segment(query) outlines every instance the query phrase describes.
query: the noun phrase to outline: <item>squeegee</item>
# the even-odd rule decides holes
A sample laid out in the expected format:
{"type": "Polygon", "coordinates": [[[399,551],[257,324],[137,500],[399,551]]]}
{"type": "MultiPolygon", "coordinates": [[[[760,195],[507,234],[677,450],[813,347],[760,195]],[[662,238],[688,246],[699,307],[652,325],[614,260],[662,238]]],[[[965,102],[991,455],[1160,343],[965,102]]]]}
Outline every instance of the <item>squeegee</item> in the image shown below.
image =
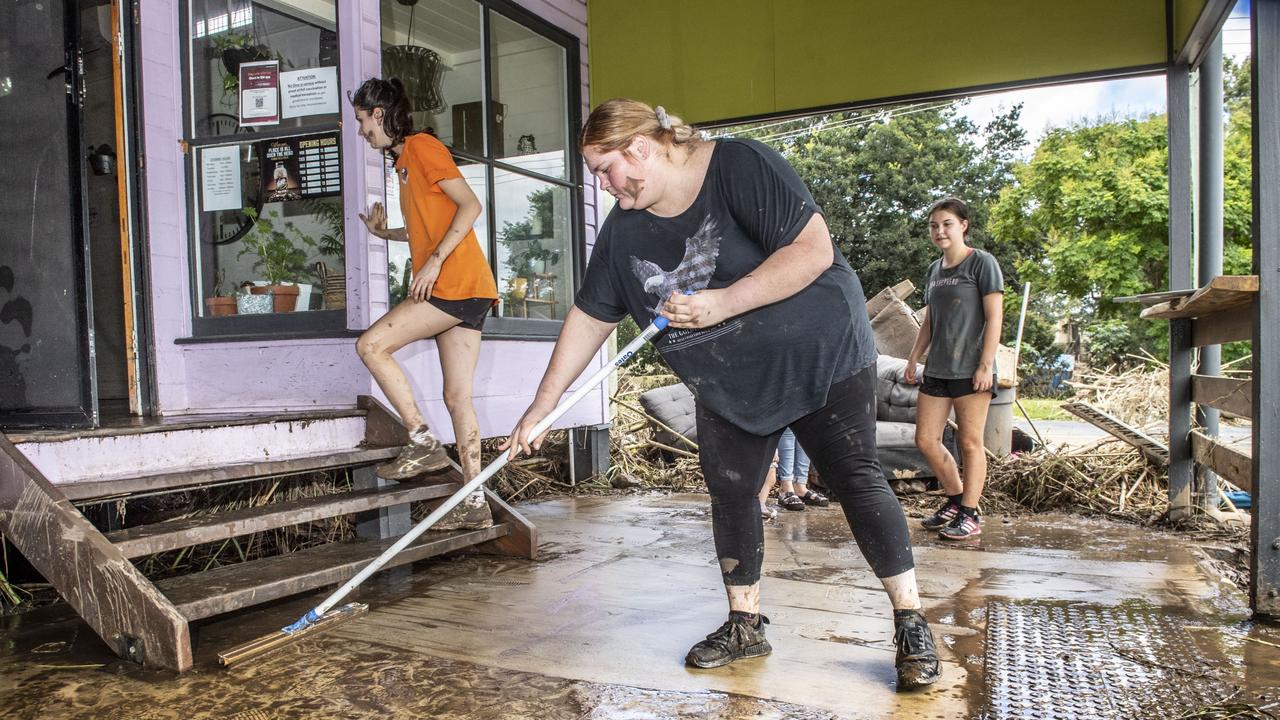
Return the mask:
{"type": "MultiPolygon", "coordinates": [[[[368,605],[353,602],[333,610],[346,596],[443,517],[508,463],[510,452],[503,452],[470,481],[465,484],[396,542],[318,605],[295,622],[275,632],[219,653],[219,663],[228,666],[253,658],[367,613],[368,605]]],[[[610,363],[600,368],[582,385],[559,404],[529,432],[529,442],[543,433],[557,420],[608,377],[612,372],[626,363],[640,347],[667,327],[667,318],[657,317],[648,327],[618,353],[610,363]]]]}

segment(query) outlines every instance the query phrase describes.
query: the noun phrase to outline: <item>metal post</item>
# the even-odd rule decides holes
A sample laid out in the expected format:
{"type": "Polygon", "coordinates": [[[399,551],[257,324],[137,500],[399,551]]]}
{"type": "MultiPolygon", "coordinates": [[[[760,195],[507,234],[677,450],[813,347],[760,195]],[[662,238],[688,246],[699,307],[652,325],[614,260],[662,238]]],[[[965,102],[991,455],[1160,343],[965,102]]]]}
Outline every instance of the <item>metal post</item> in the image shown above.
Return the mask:
{"type": "MultiPolygon", "coordinates": [[[[1223,154],[1223,76],[1222,37],[1220,32],[1207,47],[1199,71],[1199,220],[1197,238],[1199,286],[1203,287],[1222,272],[1223,256],[1223,154]]],[[[1221,345],[1213,345],[1200,348],[1197,374],[1216,377],[1221,371],[1221,345]]],[[[1216,508],[1218,504],[1218,479],[1216,474],[1206,468],[1200,468],[1202,505],[1207,508],[1216,508]]],[[[1197,418],[1206,435],[1217,438],[1219,432],[1219,410],[1207,407],[1197,407],[1197,418]]]]}
{"type": "Polygon", "coordinates": [[[1280,0],[1252,0],[1252,131],[1253,271],[1259,276],[1259,296],[1254,308],[1253,353],[1252,515],[1251,532],[1251,605],[1256,615],[1280,616],[1280,442],[1280,330],[1275,316],[1280,305],[1280,0]]]}
{"type": "MultiPolygon", "coordinates": [[[[1167,76],[1167,94],[1169,173],[1169,290],[1184,290],[1192,287],[1192,175],[1191,166],[1192,152],[1190,106],[1190,68],[1183,62],[1170,67],[1167,76]]],[[[1190,324],[1188,320],[1171,320],[1170,325],[1169,373],[1170,377],[1169,430],[1169,481],[1170,519],[1181,519],[1191,512],[1192,463],[1189,438],[1191,417],[1190,386],[1192,351],[1190,340],[1190,324]]]]}

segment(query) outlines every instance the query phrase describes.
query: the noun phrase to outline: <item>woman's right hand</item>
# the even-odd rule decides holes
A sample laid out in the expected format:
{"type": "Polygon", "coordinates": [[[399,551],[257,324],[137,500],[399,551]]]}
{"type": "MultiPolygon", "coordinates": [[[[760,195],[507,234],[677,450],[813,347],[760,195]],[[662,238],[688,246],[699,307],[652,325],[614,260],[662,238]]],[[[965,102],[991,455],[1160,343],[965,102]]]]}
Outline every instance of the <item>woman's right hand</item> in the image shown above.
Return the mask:
{"type": "Polygon", "coordinates": [[[365,224],[370,234],[383,239],[390,239],[390,235],[387,229],[387,214],[381,202],[376,202],[370,207],[368,215],[360,212],[359,217],[365,224]]]}
{"type": "Polygon", "coordinates": [[[513,429],[509,437],[499,446],[499,450],[509,450],[508,460],[514,460],[521,451],[529,457],[542,446],[547,430],[531,440],[527,437],[535,426],[550,413],[553,408],[546,408],[536,402],[529,407],[513,429]]]}
{"type": "Polygon", "coordinates": [[[906,382],[913,385],[918,384],[918,380],[916,376],[917,364],[917,359],[910,357],[906,360],[906,365],[904,373],[906,382]]]}

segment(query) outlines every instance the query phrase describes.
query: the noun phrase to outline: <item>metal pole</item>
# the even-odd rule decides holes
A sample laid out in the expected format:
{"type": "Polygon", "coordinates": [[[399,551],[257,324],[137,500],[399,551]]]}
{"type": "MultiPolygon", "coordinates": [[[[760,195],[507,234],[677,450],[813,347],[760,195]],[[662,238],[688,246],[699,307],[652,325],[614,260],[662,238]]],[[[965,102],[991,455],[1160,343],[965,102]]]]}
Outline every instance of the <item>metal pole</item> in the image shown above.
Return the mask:
{"type": "MultiPolygon", "coordinates": [[[[1209,45],[1199,69],[1199,220],[1197,238],[1199,286],[1203,287],[1223,272],[1223,223],[1224,183],[1223,106],[1223,70],[1222,37],[1220,32],[1209,45]]],[[[1221,371],[1221,345],[1204,346],[1199,350],[1198,375],[1217,376],[1221,371]]],[[[1218,476],[1206,468],[1201,468],[1201,500],[1205,508],[1218,508],[1218,476]]],[[[1197,419],[1206,434],[1218,438],[1220,410],[1200,405],[1197,409],[1197,419]]]]}
{"type": "MultiPolygon", "coordinates": [[[[1167,76],[1169,199],[1169,290],[1181,290],[1192,288],[1192,195],[1190,99],[1189,66],[1179,63],[1170,67],[1167,76]]],[[[1177,519],[1187,516],[1191,509],[1192,462],[1189,439],[1191,415],[1190,384],[1192,354],[1189,320],[1170,320],[1169,376],[1169,481],[1170,519],[1177,519]]]]}
{"type": "Polygon", "coordinates": [[[1280,310],[1280,0],[1252,0],[1252,132],[1253,270],[1259,277],[1259,294],[1254,309],[1253,354],[1252,514],[1251,531],[1251,605],[1256,615],[1280,616],[1280,441],[1280,339],[1280,328],[1276,315],[1280,310]]]}

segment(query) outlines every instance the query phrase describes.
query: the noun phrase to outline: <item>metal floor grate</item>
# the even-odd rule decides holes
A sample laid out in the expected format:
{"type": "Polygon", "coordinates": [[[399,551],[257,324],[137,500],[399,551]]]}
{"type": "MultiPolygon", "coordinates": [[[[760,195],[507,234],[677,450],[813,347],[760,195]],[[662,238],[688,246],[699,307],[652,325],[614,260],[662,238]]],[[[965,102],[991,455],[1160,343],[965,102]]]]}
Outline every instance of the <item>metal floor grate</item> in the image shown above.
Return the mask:
{"type": "Polygon", "coordinates": [[[1028,602],[1014,603],[991,602],[988,607],[986,653],[987,720],[1069,720],[1170,718],[1216,701],[1231,692],[1225,683],[1214,677],[1213,666],[1202,659],[1188,632],[1176,622],[1150,609],[1028,602]]]}

